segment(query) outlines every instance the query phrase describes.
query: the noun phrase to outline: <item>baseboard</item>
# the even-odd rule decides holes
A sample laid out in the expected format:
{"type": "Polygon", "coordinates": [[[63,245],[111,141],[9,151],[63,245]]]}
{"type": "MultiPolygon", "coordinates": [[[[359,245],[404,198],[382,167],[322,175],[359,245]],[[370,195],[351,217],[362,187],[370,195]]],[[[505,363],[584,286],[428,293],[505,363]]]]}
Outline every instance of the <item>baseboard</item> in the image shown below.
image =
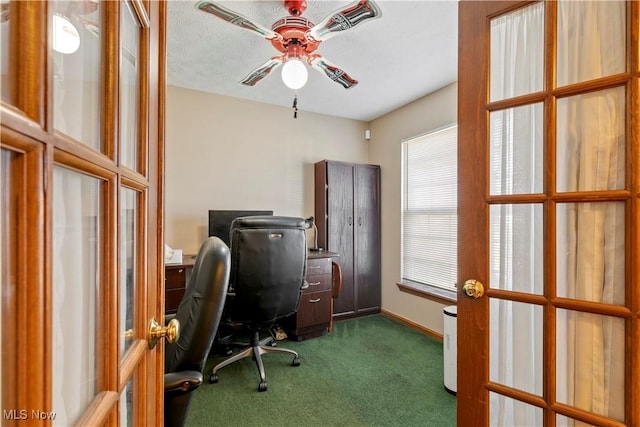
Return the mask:
{"type": "Polygon", "coordinates": [[[381,313],[382,315],[403,325],[413,329],[430,337],[440,342],[443,342],[443,335],[398,315],[382,308],[381,313]]]}

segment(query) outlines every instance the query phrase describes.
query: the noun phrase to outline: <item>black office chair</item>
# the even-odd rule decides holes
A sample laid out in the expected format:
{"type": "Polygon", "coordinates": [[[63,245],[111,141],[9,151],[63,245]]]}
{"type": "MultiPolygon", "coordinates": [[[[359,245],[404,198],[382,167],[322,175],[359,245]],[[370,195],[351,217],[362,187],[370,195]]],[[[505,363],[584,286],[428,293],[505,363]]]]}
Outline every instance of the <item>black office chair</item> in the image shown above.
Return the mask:
{"type": "Polygon", "coordinates": [[[174,317],[180,322],[180,335],[174,343],[165,346],[164,408],[165,426],[184,426],[192,392],[203,382],[202,372],[219,325],[227,294],[230,269],[230,250],[220,238],[210,236],[200,247],[184,296],[174,317]]]}
{"type": "Polygon", "coordinates": [[[216,365],[213,369],[210,379],[211,384],[218,382],[217,372],[223,367],[246,357],[253,357],[258,367],[260,379],[258,391],[267,391],[264,368],[261,356],[266,353],[277,353],[294,355],[292,365],[297,366],[301,363],[298,354],[294,351],[268,345],[274,342],[271,336],[261,341],[259,332],[270,329],[278,320],[293,314],[297,311],[301,293],[306,283],[305,279],[307,251],[305,230],[307,226],[306,222],[301,218],[270,216],[237,217],[233,222],[231,228],[231,273],[228,293],[223,322],[243,326],[249,330],[251,335],[251,342],[248,348],[216,365]]]}

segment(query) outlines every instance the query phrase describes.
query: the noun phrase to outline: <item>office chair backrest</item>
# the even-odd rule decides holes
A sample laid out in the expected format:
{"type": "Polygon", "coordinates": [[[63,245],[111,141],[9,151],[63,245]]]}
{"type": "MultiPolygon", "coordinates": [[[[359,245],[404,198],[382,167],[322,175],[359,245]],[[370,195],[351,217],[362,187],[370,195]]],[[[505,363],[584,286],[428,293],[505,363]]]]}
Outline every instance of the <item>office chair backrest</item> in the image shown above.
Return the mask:
{"type": "Polygon", "coordinates": [[[230,250],[222,240],[216,237],[209,237],[201,246],[186,288],[185,294],[178,308],[175,316],[180,323],[180,335],[177,341],[172,344],[167,344],[165,354],[165,372],[175,372],[188,370],[202,372],[220,321],[227,293],[230,270],[230,250]]]}
{"type": "Polygon", "coordinates": [[[259,323],[268,324],[279,318],[292,314],[297,311],[306,271],[307,246],[306,241],[306,223],[302,218],[271,216],[239,217],[233,221],[231,228],[231,262],[230,291],[234,294],[230,309],[230,319],[235,322],[259,323]]]}

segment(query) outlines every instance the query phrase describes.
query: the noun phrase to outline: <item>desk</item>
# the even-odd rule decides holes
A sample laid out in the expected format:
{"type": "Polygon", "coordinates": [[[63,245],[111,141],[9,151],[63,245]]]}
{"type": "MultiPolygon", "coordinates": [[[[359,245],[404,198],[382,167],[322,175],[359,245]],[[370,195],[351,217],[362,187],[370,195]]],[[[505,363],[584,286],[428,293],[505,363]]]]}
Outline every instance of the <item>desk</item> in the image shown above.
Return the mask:
{"type": "MultiPolygon", "coordinates": [[[[337,253],[325,251],[321,252],[308,252],[306,279],[310,286],[302,293],[298,312],[288,320],[287,332],[299,341],[320,336],[326,334],[332,317],[331,307],[332,289],[332,258],[339,257],[337,253]]],[[[190,273],[195,261],[196,255],[184,255],[181,264],[165,264],[165,314],[171,314],[175,313],[184,294],[190,273]]]]}
{"type": "Polygon", "coordinates": [[[332,289],[332,258],[339,257],[337,253],[323,251],[321,252],[309,252],[307,262],[307,272],[306,277],[309,287],[303,291],[297,313],[292,318],[287,332],[299,341],[320,336],[326,334],[332,317],[331,307],[332,289]]]}
{"type": "Polygon", "coordinates": [[[176,313],[179,304],[185,292],[189,276],[195,262],[196,255],[184,255],[180,264],[165,264],[165,314],[171,314],[176,313]]]}

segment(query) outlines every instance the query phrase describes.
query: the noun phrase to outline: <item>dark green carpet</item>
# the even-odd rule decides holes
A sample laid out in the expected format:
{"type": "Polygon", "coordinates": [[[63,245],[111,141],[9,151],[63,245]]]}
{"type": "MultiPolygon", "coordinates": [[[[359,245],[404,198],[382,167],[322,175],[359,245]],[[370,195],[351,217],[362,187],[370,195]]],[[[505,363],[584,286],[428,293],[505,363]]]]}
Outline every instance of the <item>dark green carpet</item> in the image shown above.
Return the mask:
{"type": "Polygon", "coordinates": [[[279,341],[277,346],[296,350],[300,355],[301,363],[300,367],[291,367],[291,356],[272,354],[263,355],[269,391],[257,392],[258,376],[256,364],[248,358],[219,370],[219,384],[208,384],[211,368],[223,358],[210,358],[204,371],[205,383],[195,391],[189,412],[188,426],[392,426],[455,426],[456,398],[445,391],[443,384],[443,359],[442,344],[431,338],[379,315],[357,319],[335,322],[333,334],[301,342],[279,341]]]}

